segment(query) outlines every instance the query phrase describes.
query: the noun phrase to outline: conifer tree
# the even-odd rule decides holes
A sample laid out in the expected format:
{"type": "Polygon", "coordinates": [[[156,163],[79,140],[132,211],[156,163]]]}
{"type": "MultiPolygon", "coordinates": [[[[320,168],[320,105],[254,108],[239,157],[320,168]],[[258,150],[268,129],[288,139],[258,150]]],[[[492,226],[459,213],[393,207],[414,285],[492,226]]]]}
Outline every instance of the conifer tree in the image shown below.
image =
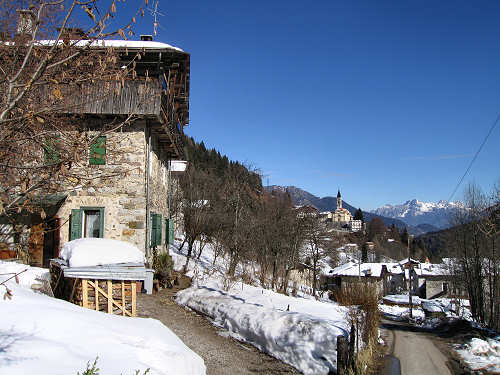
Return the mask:
{"type": "Polygon", "coordinates": [[[358,208],[355,213],[354,216],[354,220],[361,220],[364,224],[364,219],[362,211],[360,208],[358,208]]]}

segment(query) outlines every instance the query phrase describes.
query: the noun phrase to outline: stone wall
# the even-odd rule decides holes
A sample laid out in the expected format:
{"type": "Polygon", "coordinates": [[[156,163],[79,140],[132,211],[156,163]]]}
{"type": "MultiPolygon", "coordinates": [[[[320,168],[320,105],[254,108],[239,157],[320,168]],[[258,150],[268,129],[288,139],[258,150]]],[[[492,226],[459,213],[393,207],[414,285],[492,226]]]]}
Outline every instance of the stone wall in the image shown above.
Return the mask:
{"type": "Polygon", "coordinates": [[[161,222],[162,226],[162,245],[158,249],[160,252],[166,249],[165,244],[165,240],[168,233],[165,223],[165,219],[168,218],[168,160],[165,152],[160,149],[157,137],[153,135],[151,145],[152,145],[152,149],[150,165],[150,209],[151,213],[161,214],[162,218],[161,222]]]}
{"type": "Polygon", "coordinates": [[[147,156],[146,121],[138,121],[118,132],[108,134],[106,140],[106,165],[88,165],[84,162],[80,167],[76,166],[75,170],[88,178],[92,178],[91,182],[70,192],[68,197],[57,213],[63,224],[60,233],[60,241],[61,245],[70,240],[70,232],[69,221],[72,209],[78,209],[82,207],[104,207],[104,237],[131,242],[141,250],[146,252],[146,170],[150,168],[150,212],[162,215],[162,244],[158,249],[161,253],[165,248],[165,240],[168,230],[165,224],[165,220],[168,216],[168,162],[165,151],[161,150],[157,137],[152,134],[151,145],[151,158],[148,167],[147,162],[147,156]]]}
{"type": "Polygon", "coordinates": [[[425,283],[425,289],[426,293],[425,298],[429,299],[443,292],[443,284],[447,284],[449,289],[450,286],[448,281],[444,278],[436,277],[438,278],[426,278],[425,283]]]}
{"type": "Polygon", "coordinates": [[[87,170],[81,170],[82,176],[88,176],[90,172],[93,177],[91,183],[70,192],[68,197],[57,213],[62,223],[60,234],[60,241],[61,245],[68,241],[70,236],[69,220],[72,209],[78,209],[82,207],[104,207],[104,237],[131,242],[141,250],[145,251],[145,235],[146,205],[145,178],[146,154],[145,121],[137,121],[132,125],[128,126],[121,131],[106,135],[106,165],[86,165],[87,170]]]}

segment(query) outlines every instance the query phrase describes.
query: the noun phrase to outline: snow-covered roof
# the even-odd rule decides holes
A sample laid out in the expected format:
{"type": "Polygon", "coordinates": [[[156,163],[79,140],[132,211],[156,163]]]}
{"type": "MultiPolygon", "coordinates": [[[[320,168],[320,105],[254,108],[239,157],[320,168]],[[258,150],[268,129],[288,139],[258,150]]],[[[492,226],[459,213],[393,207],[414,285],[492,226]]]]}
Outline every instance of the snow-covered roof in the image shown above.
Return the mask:
{"type": "Polygon", "coordinates": [[[397,264],[389,263],[365,263],[349,262],[345,264],[335,268],[329,271],[328,276],[367,276],[380,277],[382,273],[382,269],[384,265],[390,273],[401,273],[402,271],[401,267],[397,264]]]}
{"type": "Polygon", "coordinates": [[[410,259],[412,263],[418,264],[421,263],[417,260],[410,258],[406,258],[404,259],[400,261],[399,260],[399,264],[403,265],[408,263],[410,259]]]}
{"type": "Polygon", "coordinates": [[[440,276],[449,275],[450,273],[449,267],[445,264],[444,263],[436,264],[425,263],[421,263],[419,268],[414,268],[415,272],[420,276],[440,276]]]}
{"type": "MultiPolygon", "coordinates": [[[[116,48],[139,49],[146,49],[163,50],[167,49],[174,50],[180,52],[185,52],[179,48],[165,43],[154,41],[121,40],[97,40],[93,41],[87,40],[80,40],[74,42],[73,46],[84,47],[89,46],[95,48],[107,48],[111,47],[116,48]]],[[[39,40],[36,44],[43,46],[49,46],[54,44],[56,40],[39,40]]],[[[64,42],[59,39],[58,44],[62,44],[64,42]]]]}
{"type": "MultiPolygon", "coordinates": [[[[397,263],[393,262],[373,263],[361,263],[361,265],[357,262],[351,261],[328,271],[325,275],[330,276],[360,276],[360,269],[361,271],[361,276],[366,276],[370,275],[376,277],[380,277],[382,272],[382,268],[384,264],[390,274],[401,274],[405,271],[405,277],[409,278],[408,269],[404,269],[404,264],[407,263],[407,259],[397,263]]],[[[419,276],[425,277],[428,276],[435,276],[448,275],[449,273],[448,267],[443,263],[438,264],[420,263],[413,268],[413,271],[419,276]]]]}

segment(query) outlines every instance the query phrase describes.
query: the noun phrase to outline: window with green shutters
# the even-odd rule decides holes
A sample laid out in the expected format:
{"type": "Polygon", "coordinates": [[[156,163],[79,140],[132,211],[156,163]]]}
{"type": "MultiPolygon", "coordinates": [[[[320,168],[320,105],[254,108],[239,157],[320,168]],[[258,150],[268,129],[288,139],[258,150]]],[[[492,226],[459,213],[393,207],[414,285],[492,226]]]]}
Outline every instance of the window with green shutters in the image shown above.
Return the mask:
{"type": "Polygon", "coordinates": [[[70,240],[82,238],[104,238],[104,207],[82,207],[79,209],[72,209],[70,220],[70,240]]]}
{"type": "Polygon", "coordinates": [[[165,225],[166,229],[165,242],[166,245],[175,243],[174,242],[174,221],[171,219],[165,219],[165,225]]]}
{"type": "Polygon", "coordinates": [[[151,216],[151,247],[161,246],[162,236],[162,215],[160,214],[152,213],[151,216]]]}
{"type": "Polygon", "coordinates": [[[89,165],[102,165],[106,164],[106,136],[98,136],[95,141],[90,147],[89,154],[89,165]]]}

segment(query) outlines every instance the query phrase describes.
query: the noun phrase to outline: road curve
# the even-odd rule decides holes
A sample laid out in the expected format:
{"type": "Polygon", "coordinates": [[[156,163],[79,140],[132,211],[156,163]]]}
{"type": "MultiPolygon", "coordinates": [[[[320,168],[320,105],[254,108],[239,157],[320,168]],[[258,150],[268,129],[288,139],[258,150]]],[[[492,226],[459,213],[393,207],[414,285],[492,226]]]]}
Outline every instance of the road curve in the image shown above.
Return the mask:
{"type": "MultiPolygon", "coordinates": [[[[426,334],[411,326],[406,324],[383,321],[381,326],[381,330],[384,338],[389,342],[391,350],[391,354],[400,360],[401,375],[450,375],[452,374],[447,365],[447,359],[426,335],[426,334]]],[[[389,375],[397,375],[394,370],[389,368],[383,373],[389,375]]]]}

